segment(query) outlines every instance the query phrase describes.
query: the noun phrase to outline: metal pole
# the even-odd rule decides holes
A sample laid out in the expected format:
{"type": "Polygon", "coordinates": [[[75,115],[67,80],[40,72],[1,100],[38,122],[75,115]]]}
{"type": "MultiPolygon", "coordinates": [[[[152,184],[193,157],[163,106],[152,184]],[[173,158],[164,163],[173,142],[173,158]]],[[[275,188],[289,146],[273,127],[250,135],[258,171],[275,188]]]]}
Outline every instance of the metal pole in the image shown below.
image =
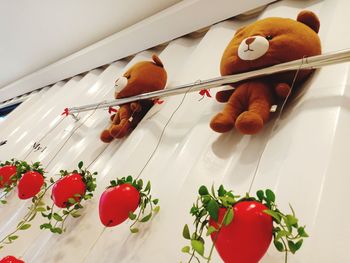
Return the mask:
{"type": "Polygon", "coordinates": [[[341,63],[350,61],[350,49],[342,50],[325,54],[309,57],[288,62],[261,69],[234,75],[224,76],[196,82],[162,90],[138,95],[126,98],[113,100],[102,103],[92,104],[79,107],[73,107],[68,109],[69,113],[72,114],[80,112],[94,110],[100,108],[106,108],[146,99],[153,99],[181,94],[188,92],[195,92],[204,89],[217,88],[221,86],[230,84],[253,78],[260,77],[282,72],[301,69],[314,69],[329,65],[341,63]]]}

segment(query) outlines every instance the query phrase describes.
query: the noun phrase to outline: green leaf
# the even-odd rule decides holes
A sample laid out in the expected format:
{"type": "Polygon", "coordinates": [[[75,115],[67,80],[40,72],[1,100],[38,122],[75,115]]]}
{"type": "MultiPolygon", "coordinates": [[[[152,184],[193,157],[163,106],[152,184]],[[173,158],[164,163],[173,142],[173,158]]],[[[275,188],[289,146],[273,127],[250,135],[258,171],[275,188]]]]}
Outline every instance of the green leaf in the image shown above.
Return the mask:
{"type": "Polygon", "coordinates": [[[37,207],[36,210],[38,212],[45,212],[46,211],[45,207],[37,207]]]}
{"type": "Polygon", "coordinates": [[[151,201],[154,203],[152,204],[157,205],[159,201],[159,199],[155,199],[151,201]]]}
{"type": "Polygon", "coordinates": [[[77,203],[75,202],[77,201],[73,198],[68,198],[68,203],[73,204],[77,203]]]}
{"type": "Polygon", "coordinates": [[[136,219],[137,215],[130,211],[128,217],[129,215],[129,219],[134,220],[136,219]]]}
{"type": "Polygon", "coordinates": [[[45,223],[45,224],[40,225],[40,229],[51,229],[52,227],[53,226],[49,223],[45,223]]]}
{"type": "Polygon", "coordinates": [[[207,230],[206,236],[208,236],[217,231],[219,230],[215,228],[216,227],[210,226],[209,227],[207,230]]]}
{"type": "Polygon", "coordinates": [[[218,193],[219,197],[221,197],[225,195],[226,194],[226,190],[224,189],[223,185],[220,185],[219,190],[218,188],[218,193]]]}
{"type": "Polygon", "coordinates": [[[204,245],[201,241],[195,240],[191,240],[191,245],[194,250],[199,254],[202,256],[204,255],[204,245]]]}
{"type": "Polygon", "coordinates": [[[8,239],[11,241],[18,239],[18,236],[16,235],[11,235],[13,236],[9,236],[8,239]]]}
{"type": "Polygon", "coordinates": [[[54,233],[62,234],[63,230],[61,228],[57,227],[55,228],[51,228],[51,232],[54,233]]]}
{"type": "Polygon", "coordinates": [[[274,244],[277,250],[281,252],[285,251],[285,249],[283,243],[279,241],[275,240],[274,239],[274,244]]]}
{"type": "Polygon", "coordinates": [[[132,228],[130,229],[131,233],[138,233],[139,231],[139,229],[137,228],[132,228]]]}
{"type": "Polygon", "coordinates": [[[201,185],[198,191],[199,195],[203,196],[204,195],[208,195],[209,194],[208,190],[206,186],[202,185],[202,187],[201,185]]]}
{"type": "Polygon", "coordinates": [[[261,190],[259,190],[259,192],[258,190],[256,194],[258,198],[260,201],[263,201],[265,197],[264,194],[265,193],[261,190]]]}
{"type": "Polygon", "coordinates": [[[214,199],[210,200],[207,206],[207,210],[212,219],[214,219],[217,223],[218,219],[219,206],[218,204],[214,199]]]}
{"type": "Polygon", "coordinates": [[[295,226],[298,222],[298,219],[292,215],[287,215],[286,218],[286,224],[291,226],[295,226]]]}
{"type": "Polygon", "coordinates": [[[265,191],[265,192],[267,200],[271,202],[275,202],[275,195],[272,190],[268,189],[265,191]]]}
{"type": "Polygon", "coordinates": [[[146,192],[150,190],[151,189],[151,185],[150,181],[148,181],[146,186],[144,190],[146,192]]]}
{"type": "Polygon", "coordinates": [[[73,218],[77,218],[81,216],[82,215],[77,212],[73,212],[75,213],[71,213],[71,215],[73,218]]]}
{"type": "Polygon", "coordinates": [[[296,245],[293,241],[289,240],[288,239],[288,244],[289,250],[290,250],[293,255],[297,250],[298,249],[296,245]]]}
{"type": "Polygon", "coordinates": [[[184,238],[190,240],[191,239],[188,225],[186,224],[183,229],[183,233],[182,234],[184,238]]]}
{"type": "Polygon", "coordinates": [[[284,236],[287,237],[290,233],[289,232],[284,230],[279,230],[281,231],[278,231],[275,239],[278,240],[282,237],[284,236]]]}
{"type": "Polygon", "coordinates": [[[160,206],[157,206],[152,210],[156,213],[158,213],[160,210],[160,206]]]}
{"type": "Polygon", "coordinates": [[[189,253],[190,251],[190,247],[188,246],[183,247],[181,250],[183,253],[189,253]]]}
{"type": "Polygon", "coordinates": [[[223,219],[223,222],[222,222],[225,226],[229,225],[232,221],[234,217],[234,215],[233,208],[228,208],[228,210],[227,210],[223,219]]]}
{"type": "Polygon", "coordinates": [[[309,236],[305,231],[305,227],[299,227],[298,230],[298,234],[302,237],[309,237],[309,236]]]}
{"type": "Polygon", "coordinates": [[[150,213],[141,219],[140,222],[145,222],[149,221],[152,216],[152,212],[150,212],[150,213]]]}
{"type": "Polygon", "coordinates": [[[53,217],[56,221],[63,221],[62,217],[58,214],[56,212],[55,214],[54,212],[53,217]]]}
{"type": "Polygon", "coordinates": [[[132,176],[129,175],[126,179],[126,181],[131,183],[133,179],[132,176]]]}
{"type": "Polygon", "coordinates": [[[6,204],[8,202],[5,200],[0,200],[0,201],[2,204],[6,204]]]}
{"type": "Polygon", "coordinates": [[[270,210],[264,210],[263,212],[271,216],[275,219],[277,223],[280,223],[281,222],[281,218],[279,214],[277,212],[270,210]]]}
{"type": "Polygon", "coordinates": [[[143,180],[141,179],[139,179],[137,183],[137,184],[140,190],[141,188],[142,190],[143,184],[143,180]]]}
{"type": "Polygon", "coordinates": [[[83,166],[83,161],[80,161],[78,164],[78,168],[81,169],[83,166]]]}
{"type": "Polygon", "coordinates": [[[295,243],[295,247],[296,251],[299,250],[303,243],[303,239],[300,239],[299,241],[295,243]]]}
{"type": "Polygon", "coordinates": [[[24,224],[18,229],[21,230],[25,230],[31,227],[31,225],[29,224],[24,224]]]}

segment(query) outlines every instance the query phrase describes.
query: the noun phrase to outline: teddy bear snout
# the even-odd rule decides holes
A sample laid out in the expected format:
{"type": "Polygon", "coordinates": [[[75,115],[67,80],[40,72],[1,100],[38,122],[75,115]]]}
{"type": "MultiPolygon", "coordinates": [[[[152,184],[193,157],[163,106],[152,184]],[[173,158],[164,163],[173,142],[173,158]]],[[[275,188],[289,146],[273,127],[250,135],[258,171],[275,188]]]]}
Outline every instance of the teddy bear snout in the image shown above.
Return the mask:
{"type": "Polygon", "coordinates": [[[245,60],[254,60],[259,58],[263,56],[268,51],[269,47],[269,41],[265,38],[261,36],[253,36],[251,37],[245,38],[240,44],[238,48],[238,55],[240,59],[245,60]]]}
{"type": "Polygon", "coordinates": [[[128,79],[125,77],[119,77],[115,82],[115,91],[116,93],[121,91],[124,87],[125,88],[128,82],[128,79]]]}

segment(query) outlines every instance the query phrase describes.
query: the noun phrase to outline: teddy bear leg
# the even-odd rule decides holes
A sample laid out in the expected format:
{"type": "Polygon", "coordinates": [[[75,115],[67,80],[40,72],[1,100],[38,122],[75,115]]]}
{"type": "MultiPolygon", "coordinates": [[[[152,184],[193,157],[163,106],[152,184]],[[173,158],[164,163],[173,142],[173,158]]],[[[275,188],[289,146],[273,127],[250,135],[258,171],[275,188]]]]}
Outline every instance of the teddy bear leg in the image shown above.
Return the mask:
{"type": "Polygon", "coordinates": [[[110,133],[113,138],[122,138],[128,134],[131,130],[131,126],[129,120],[132,114],[131,110],[129,105],[123,105],[119,110],[117,115],[113,121],[113,125],[110,129],[110,133]]]}
{"type": "Polygon", "coordinates": [[[269,118],[270,111],[271,105],[268,101],[262,100],[256,100],[251,103],[248,110],[240,114],[236,120],[235,125],[237,130],[244,134],[255,134],[259,132],[263,127],[265,122],[267,122],[269,118]]]}
{"type": "Polygon", "coordinates": [[[220,113],[213,117],[210,123],[210,127],[215,131],[220,133],[224,133],[229,131],[233,129],[235,124],[236,119],[238,116],[242,111],[241,107],[238,105],[236,105],[229,103],[225,105],[224,110],[220,113]]]}
{"type": "Polygon", "coordinates": [[[109,130],[105,130],[100,134],[100,138],[102,142],[109,143],[114,139],[109,130]]]}

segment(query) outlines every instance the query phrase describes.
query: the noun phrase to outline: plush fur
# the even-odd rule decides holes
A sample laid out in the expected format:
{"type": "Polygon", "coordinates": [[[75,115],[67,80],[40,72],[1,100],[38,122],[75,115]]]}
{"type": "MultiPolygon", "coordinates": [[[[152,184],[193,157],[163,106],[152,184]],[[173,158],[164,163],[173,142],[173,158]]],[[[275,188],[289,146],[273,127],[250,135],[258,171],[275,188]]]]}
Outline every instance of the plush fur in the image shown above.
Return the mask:
{"type": "MultiPolygon", "coordinates": [[[[143,61],[136,64],[126,71],[123,76],[126,83],[125,87],[115,93],[115,98],[119,99],[132,96],[159,90],[164,89],[167,81],[167,73],[160,59],[155,55],[152,56],[153,61],[143,61]]],[[[121,105],[117,113],[110,118],[112,122],[109,128],[103,131],[100,136],[102,141],[108,143],[117,138],[122,138],[129,134],[138,124],[153,105],[153,101],[149,100],[142,100],[122,105],[121,105]]],[[[116,87],[122,85],[119,78],[116,82],[116,87]]]]}
{"type": "MultiPolygon", "coordinates": [[[[318,34],[320,24],[319,20],[315,14],[309,11],[303,11],[298,14],[297,20],[275,17],[263,19],[238,30],[228,45],[223,54],[220,67],[221,75],[230,75],[254,70],[302,58],[321,54],[321,46],[318,34]]],[[[269,120],[271,106],[278,103],[279,99],[284,99],[289,95],[292,82],[296,72],[286,72],[269,76],[241,82],[235,85],[235,91],[221,91],[217,93],[216,98],[219,102],[227,102],[222,112],[216,115],[212,120],[210,125],[213,130],[222,133],[227,132],[236,127],[237,130],[244,134],[254,134],[260,131],[265,123],[269,120]]],[[[296,85],[300,85],[310,74],[311,70],[303,70],[298,73],[296,81],[296,85]]]]}

